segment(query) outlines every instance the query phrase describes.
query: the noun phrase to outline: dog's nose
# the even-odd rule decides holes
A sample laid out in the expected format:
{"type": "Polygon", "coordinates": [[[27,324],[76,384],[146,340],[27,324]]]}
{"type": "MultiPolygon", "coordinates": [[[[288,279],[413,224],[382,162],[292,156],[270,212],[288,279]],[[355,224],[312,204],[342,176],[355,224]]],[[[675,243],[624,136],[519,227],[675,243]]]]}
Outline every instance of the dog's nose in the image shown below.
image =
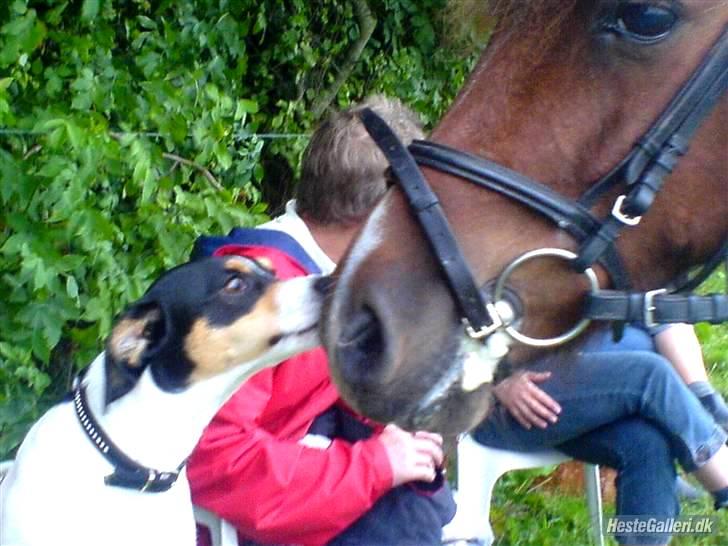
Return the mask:
{"type": "Polygon", "coordinates": [[[324,295],[328,293],[332,289],[334,284],[334,278],[330,275],[329,275],[319,277],[314,283],[315,290],[324,295]]]}

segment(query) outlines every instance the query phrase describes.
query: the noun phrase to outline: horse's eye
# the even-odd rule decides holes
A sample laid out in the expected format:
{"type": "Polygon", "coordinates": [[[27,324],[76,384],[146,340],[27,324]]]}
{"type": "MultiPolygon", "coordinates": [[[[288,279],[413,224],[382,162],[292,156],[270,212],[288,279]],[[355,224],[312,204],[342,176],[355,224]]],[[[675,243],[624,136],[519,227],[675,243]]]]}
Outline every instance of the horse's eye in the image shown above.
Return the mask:
{"type": "Polygon", "coordinates": [[[643,42],[655,42],[665,37],[672,29],[678,20],[678,16],[674,11],[662,6],[646,3],[628,2],[620,5],[615,13],[616,25],[615,29],[628,37],[643,42]]]}
{"type": "Polygon", "coordinates": [[[242,292],[247,289],[247,282],[242,278],[237,276],[233,276],[228,280],[224,286],[223,290],[227,293],[233,294],[242,292]]]}

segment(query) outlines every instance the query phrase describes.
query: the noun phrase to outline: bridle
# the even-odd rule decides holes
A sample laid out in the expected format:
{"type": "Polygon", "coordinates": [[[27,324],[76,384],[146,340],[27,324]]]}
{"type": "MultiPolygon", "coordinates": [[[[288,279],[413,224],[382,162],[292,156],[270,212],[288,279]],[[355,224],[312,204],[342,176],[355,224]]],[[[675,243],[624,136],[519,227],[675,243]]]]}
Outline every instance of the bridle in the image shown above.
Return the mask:
{"type": "Polygon", "coordinates": [[[690,294],[728,255],[728,237],[720,248],[695,276],[676,285],[644,292],[630,292],[630,282],[614,243],[624,228],[638,226],[642,216],[651,206],[664,181],[687,150],[694,133],[728,89],[728,29],[726,25],[721,35],[657,120],[639,140],[625,158],[608,174],[596,182],[577,200],[566,198],[540,183],[494,162],[429,141],[414,141],[407,150],[383,120],[369,108],[359,112],[362,122],[389,162],[391,174],[418,220],[445,277],[452,295],[458,305],[467,335],[481,341],[500,329],[517,341],[531,346],[550,346],[565,343],[580,334],[592,320],[616,321],[621,324],[640,321],[647,325],[676,322],[703,322],[718,323],[728,321],[728,294],[701,295],[690,294]],[[492,293],[487,300],[477,285],[449,225],[439,201],[419,169],[418,164],[450,174],[513,199],[546,217],[577,240],[580,245],[577,252],[555,248],[536,249],[519,256],[506,267],[497,279],[492,293]],[[506,281],[515,269],[525,262],[542,257],[566,259],[574,269],[587,275],[591,287],[582,318],[571,330],[557,337],[542,339],[529,337],[515,330],[511,305],[504,305],[506,281]],[[589,209],[600,196],[617,187],[624,188],[605,219],[596,218],[589,209]],[[597,278],[591,267],[595,263],[602,265],[610,275],[614,290],[600,290],[597,278]]]}

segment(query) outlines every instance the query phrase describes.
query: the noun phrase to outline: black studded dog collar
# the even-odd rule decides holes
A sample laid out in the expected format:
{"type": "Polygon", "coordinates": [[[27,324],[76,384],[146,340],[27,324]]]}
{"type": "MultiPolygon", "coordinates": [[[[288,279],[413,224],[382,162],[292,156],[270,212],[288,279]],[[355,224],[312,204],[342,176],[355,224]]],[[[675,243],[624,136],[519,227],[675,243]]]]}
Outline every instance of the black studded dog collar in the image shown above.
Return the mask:
{"type": "Polygon", "coordinates": [[[173,486],[186,462],[186,459],[173,471],[160,471],[141,465],[126,455],[114,444],[95,418],[89,409],[85,386],[81,386],[81,381],[77,380],[73,392],[73,403],[76,415],[87,437],[105,459],[114,467],[114,472],[104,477],[105,485],[127,488],[143,492],[163,492],[168,490],[173,486]]]}

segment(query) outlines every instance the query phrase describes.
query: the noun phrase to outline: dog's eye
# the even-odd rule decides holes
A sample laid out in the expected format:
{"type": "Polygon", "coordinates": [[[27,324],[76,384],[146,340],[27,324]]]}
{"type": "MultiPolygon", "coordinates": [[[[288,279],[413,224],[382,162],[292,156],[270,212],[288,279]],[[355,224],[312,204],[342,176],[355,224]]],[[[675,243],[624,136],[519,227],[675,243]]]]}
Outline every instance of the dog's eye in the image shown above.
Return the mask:
{"type": "Polygon", "coordinates": [[[236,276],[229,278],[224,287],[224,291],[228,293],[239,293],[244,291],[247,287],[247,282],[243,278],[236,276]]]}

